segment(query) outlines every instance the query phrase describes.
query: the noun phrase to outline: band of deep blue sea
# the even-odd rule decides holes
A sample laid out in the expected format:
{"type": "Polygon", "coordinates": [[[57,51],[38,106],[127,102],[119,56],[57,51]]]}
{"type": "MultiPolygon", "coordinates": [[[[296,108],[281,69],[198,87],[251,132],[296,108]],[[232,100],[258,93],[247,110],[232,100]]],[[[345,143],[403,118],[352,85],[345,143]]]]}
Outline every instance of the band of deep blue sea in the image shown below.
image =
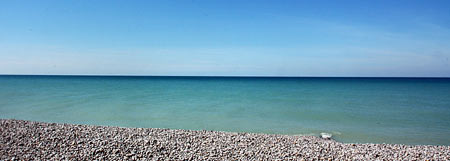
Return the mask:
{"type": "Polygon", "coordinates": [[[0,78],[0,119],[17,119],[50,122],[101,125],[131,127],[184,129],[298,135],[318,135],[323,132],[332,134],[337,141],[356,143],[384,143],[450,145],[450,79],[446,78],[347,78],[325,77],[172,77],[150,76],[46,76],[4,75],[0,78]]]}

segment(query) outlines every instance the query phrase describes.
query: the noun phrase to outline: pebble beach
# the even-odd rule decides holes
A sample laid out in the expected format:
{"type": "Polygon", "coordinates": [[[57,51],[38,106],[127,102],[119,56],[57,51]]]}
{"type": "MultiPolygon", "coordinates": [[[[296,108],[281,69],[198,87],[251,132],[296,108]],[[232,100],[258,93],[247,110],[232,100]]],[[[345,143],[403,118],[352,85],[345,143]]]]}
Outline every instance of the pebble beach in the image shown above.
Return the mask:
{"type": "Polygon", "coordinates": [[[181,130],[149,128],[130,128],[84,125],[64,124],[2,119],[0,129],[0,160],[450,160],[450,146],[412,145],[386,144],[351,144],[337,142],[331,139],[325,139],[314,136],[298,136],[263,134],[181,130]]]}

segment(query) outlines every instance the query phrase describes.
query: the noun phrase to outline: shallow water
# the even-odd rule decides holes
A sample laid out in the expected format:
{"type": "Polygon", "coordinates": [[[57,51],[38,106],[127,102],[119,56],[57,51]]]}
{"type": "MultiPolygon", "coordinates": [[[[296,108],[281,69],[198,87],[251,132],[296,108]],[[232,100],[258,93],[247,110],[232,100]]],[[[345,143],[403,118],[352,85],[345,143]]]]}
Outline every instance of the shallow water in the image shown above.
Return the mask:
{"type": "Polygon", "coordinates": [[[450,145],[450,79],[398,78],[310,78],[200,77],[122,77],[72,76],[0,76],[0,118],[9,118],[50,122],[137,127],[142,127],[247,132],[298,135],[318,135],[323,132],[334,134],[333,138],[342,142],[365,143],[389,143],[450,145]]]}

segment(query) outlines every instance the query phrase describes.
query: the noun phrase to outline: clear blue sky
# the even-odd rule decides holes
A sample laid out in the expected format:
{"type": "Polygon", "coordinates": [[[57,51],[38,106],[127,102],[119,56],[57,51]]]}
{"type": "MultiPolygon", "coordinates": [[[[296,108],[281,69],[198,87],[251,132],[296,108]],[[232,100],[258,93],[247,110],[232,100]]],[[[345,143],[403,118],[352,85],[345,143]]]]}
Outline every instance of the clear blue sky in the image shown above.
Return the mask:
{"type": "Polygon", "coordinates": [[[227,0],[219,1],[210,0],[206,1],[189,0],[183,1],[91,1],[71,0],[37,1],[1,0],[0,5],[0,74],[114,74],[137,75],[215,75],[310,76],[427,76],[450,77],[450,1],[426,1],[401,0],[369,1],[360,0],[350,1],[231,1],[227,0]]]}

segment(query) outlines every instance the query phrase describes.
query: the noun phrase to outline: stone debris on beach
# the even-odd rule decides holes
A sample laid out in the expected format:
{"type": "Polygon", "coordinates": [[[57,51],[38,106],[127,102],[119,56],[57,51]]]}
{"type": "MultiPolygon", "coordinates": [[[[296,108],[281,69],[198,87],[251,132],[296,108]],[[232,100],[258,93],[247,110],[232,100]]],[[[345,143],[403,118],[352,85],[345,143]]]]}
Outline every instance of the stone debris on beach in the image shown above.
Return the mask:
{"type": "Polygon", "coordinates": [[[450,160],[450,146],[410,145],[388,144],[350,144],[340,143],[330,139],[324,139],[314,136],[299,136],[277,135],[204,131],[177,130],[150,128],[128,128],[82,125],[49,123],[15,120],[1,120],[0,131],[0,160],[428,160],[450,160]]]}
{"type": "Polygon", "coordinates": [[[332,138],[332,134],[326,133],[322,133],[320,134],[321,138],[326,139],[331,139],[332,138]]]}

